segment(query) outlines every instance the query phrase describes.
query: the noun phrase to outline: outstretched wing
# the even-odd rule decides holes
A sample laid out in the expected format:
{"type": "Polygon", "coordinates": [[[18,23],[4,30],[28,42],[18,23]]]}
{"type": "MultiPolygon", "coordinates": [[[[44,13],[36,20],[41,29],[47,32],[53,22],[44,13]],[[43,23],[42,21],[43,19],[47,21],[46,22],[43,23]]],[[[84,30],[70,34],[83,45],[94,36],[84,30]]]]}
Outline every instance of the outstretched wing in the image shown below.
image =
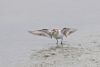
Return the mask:
{"type": "Polygon", "coordinates": [[[62,30],[62,34],[66,37],[73,33],[77,31],[76,29],[70,28],[63,28],[62,30]]]}
{"type": "Polygon", "coordinates": [[[41,36],[48,37],[52,38],[51,32],[47,29],[40,29],[42,30],[31,31],[27,31],[30,33],[34,35],[41,36]]]}

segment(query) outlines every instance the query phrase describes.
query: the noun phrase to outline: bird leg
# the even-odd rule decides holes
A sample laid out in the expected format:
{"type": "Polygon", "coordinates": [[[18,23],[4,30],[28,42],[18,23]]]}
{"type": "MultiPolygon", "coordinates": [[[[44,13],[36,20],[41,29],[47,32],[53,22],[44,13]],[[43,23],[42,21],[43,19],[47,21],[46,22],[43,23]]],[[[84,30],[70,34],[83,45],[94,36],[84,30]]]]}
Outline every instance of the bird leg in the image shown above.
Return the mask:
{"type": "Polygon", "coordinates": [[[58,47],[59,47],[58,44],[58,39],[56,39],[57,43],[56,42],[57,46],[58,47]]]}
{"type": "Polygon", "coordinates": [[[63,39],[61,39],[61,44],[63,48],[63,39]]]}
{"type": "Polygon", "coordinates": [[[58,39],[56,39],[57,43],[56,43],[58,46],[58,39]]]}

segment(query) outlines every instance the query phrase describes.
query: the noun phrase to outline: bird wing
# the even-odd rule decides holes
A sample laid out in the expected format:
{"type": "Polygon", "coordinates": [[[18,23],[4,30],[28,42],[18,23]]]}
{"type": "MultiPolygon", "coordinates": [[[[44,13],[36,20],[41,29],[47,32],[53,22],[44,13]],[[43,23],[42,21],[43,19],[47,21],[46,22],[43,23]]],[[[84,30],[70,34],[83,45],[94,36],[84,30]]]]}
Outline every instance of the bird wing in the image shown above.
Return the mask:
{"type": "Polygon", "coordinates": [[[61,30],[63,35],[66,37],[73,33],[77,31],[76,29],[70,28],[64,28],[61,30]]]}
{"type": "Polygon", "coordinates": [[[29,31],[28,32],[34,35],[41,36],[48,37],[52,38],[51,32],[47,29],[41,29],[41,30],[29,31]]]}

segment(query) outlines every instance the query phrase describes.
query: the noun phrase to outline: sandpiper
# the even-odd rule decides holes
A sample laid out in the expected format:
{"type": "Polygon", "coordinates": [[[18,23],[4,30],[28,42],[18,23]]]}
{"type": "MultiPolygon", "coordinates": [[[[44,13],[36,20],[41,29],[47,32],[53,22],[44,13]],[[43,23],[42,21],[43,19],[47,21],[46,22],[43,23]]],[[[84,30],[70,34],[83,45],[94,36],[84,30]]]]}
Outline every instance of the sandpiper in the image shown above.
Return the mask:
{"type": "Polygon", "coordinates": [[[71,28],[62,28],[64,29],[59,30],[61,29],[54,29],[50,30],[48,29],[44,29],[32,31],[27,31],[30,33],[34,35],[42,36],[56,39],[57,43],[56,43],[58,46],[58,39],[62,40],[61,41],[61,45],[63,45],[63,38],[64,36],[67,37],[71,34],[75,32],[76,31],[78,30],[71,28]]]}

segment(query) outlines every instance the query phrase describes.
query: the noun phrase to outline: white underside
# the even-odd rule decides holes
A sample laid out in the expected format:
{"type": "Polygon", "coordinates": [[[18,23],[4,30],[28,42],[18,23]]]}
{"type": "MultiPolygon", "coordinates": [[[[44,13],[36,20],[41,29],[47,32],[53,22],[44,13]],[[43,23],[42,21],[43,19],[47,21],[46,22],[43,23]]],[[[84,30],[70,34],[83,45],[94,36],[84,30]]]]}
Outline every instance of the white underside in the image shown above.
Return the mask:
{"type": "Polygon", "coordinates": [[[61,30],[59,30],[59,34],[56,36],[53,37],[56,39],[63,39],[63,33],[62,35],[61,30]]]}

